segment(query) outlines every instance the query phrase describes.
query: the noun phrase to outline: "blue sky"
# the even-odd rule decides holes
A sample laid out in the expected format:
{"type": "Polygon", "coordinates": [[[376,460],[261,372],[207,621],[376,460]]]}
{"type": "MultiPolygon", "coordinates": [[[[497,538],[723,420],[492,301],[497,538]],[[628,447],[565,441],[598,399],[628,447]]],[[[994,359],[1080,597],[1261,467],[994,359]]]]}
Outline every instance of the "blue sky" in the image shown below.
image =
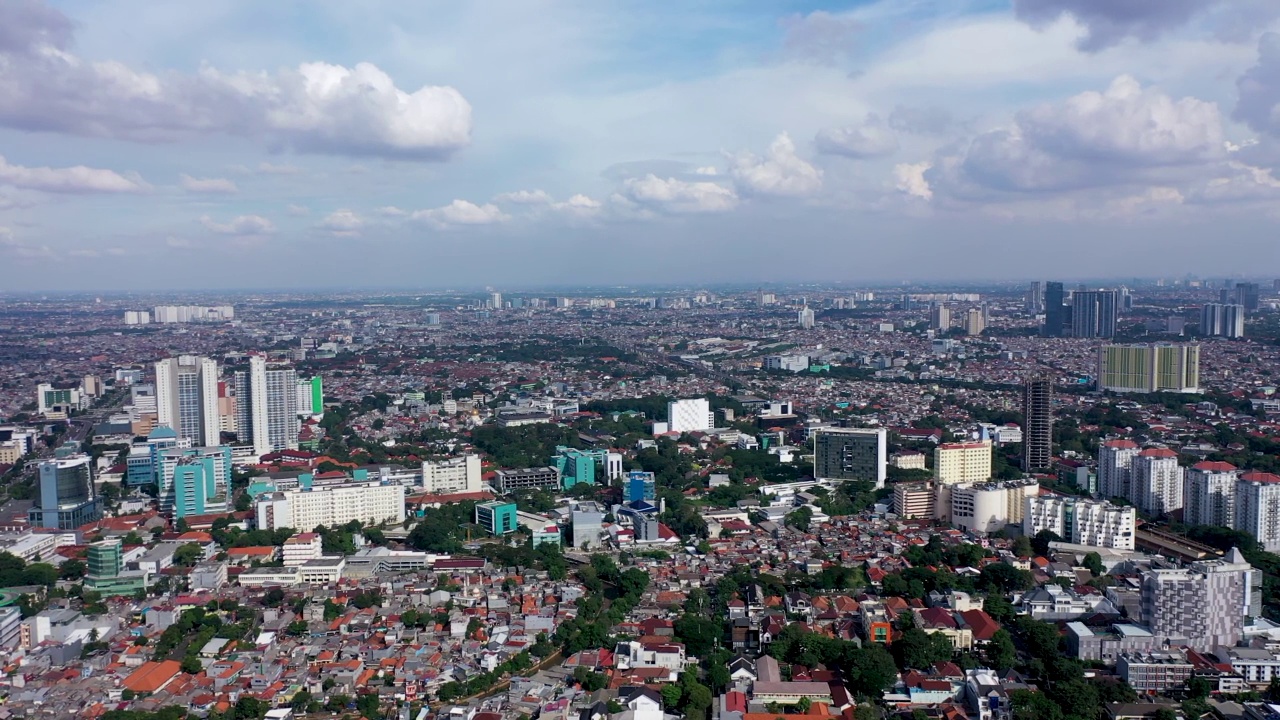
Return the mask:
{"type": "Polygon", "coordinates": [[[208,2],[0,0],[0,266],[10,289],[526,285],[581,282],[639,282],[975,280],[1038,277],[1066,256],[1078,264],[1070,276],[1249,275],[1280,261],[1273,233],[1280,184],[1273,171],[1280,158],[1280,6],[1267,0],[888,0],[845,3],[759,2],[208,2]]]}

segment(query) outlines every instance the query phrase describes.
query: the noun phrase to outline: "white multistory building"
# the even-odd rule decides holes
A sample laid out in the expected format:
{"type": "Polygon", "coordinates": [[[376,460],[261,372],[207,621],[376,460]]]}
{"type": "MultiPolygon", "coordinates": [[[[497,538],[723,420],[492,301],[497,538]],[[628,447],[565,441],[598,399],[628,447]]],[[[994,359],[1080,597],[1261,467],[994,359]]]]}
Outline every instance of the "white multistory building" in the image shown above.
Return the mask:
{"type": "Polygon", "coordinates": [[[319,534],[312,532],[304,532],[293,535],[286,540],[282,548],[282,561],[285,566],[300,566],[309,561],[318,559],[322,557],[322,539],[319,534]]]}
{"type": "Polygon", "coordinates": [[[1184,487],[1183,468],[1179,465],[1177,453],[1165,448],[1148,448],[1143,450],[1133,459],[1130,471],[1130,500],[1139,510],[1152,515],[1163,515],[1182,509],[1184,487]]]}
{"type": "Polygon", "coordinates": [[[1088,546],[1133,551],[1135,539],[1136,511],[1133,507],[1117,506],[1107,502],[1061,495],[1036,495],[1025,499],[1025,508],[1023,522],[1023,533],[1030,537],[1043,530],[1052,531],[1066,542],[1088,546]]]}
{"type": "Polygon", "coordinates": [[[331,528],[346,524],[354,520],[366,525],[376,525],[384,522],[391,525],[403,523],[405,516],[405,487],[398,483],[368,482],[353,482],[345,484],[270,492],[260,496],[256,505],[257,527],[272,530],[287,528],[310,531],[321,525],[331,528]]]}
{"type": "Polygon", "coordinates": [[[668,431],[678,433],[704,431],[714,428],[714,415],[710,408],[709,400],[703,398],[683,399],[668,402],[668,431]]]}
{"type": "Polygon", "coordinates": [[[157,423],[170,426],[179,436],[197,446],[216,446],[220,444],[220,423],[218,411],[218,369],[216,361],[208,358],[185,355],[156,362],[156,389],[157,423]]]}
{"type": "Polygon", "coordinates": [[[1128,499],[1130,495],[1130,471],[1133,460],[1141,451],[1140,445],[1130,440],[1110,440],[1102,443],[1099,450],[1097,477],[1099,494],[1106,498],[1117,497],[1128,499]]]}
{"type": "Polygon", "coordinates": [[[299,426],[297,407],[297,374],[292,367],[268,368],[265,358],[253,355],[250,359],[249,371],[235,372],[237,432],[240,441],[251,444],[258,456],[278,451],[297,449],[299,426]]]}
{"type": "Polygon", "coordinates": [[[997,532],[1011,524],[1022,525],[1027,499],[1038,495],[1040,485],[1034,480],[1017,480],[1000,482],[949,486],[950,523],[975,533],[986,534],[997,532]]]}
{"type": "Polygon", "coordinates": [[[1235,499],[1239,472],[1231,463],[1204,461],[1186,470],[1184,478],[1184,503],[1183,514],[1184,522],[1191,525],[1209,525],[1227,527],[1235,527],[1235,499]]]}
{"type": "Polygon", "coordinates": [[[442,460],[430,460],[422,462],[422,487],[426,494],[448,494],[481,492],[482,488],[482,474],[481,461],[478,455],[471,454],[442,460]]]}
{"type": "Polygon", "coordinates": [[[1280,551],[1280,477],[1274,474],[1261,472],[1249,472],[1241,475],[1236,486],[1235,503],[1235,529],[1251,534],[1262,548],[1270,552],[1280,551]]]}

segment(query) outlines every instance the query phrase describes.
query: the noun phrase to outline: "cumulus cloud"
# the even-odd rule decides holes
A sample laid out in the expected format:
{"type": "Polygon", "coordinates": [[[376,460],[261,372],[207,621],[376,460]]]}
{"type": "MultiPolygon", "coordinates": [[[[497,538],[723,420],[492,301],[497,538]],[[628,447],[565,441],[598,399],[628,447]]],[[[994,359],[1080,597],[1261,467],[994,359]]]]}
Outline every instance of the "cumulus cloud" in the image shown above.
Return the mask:
{"type": "Polygon", "coordinates": [[[408,212],[400,208],[393,206],[383,206],[376,209],[374,212],[379,215],[385,217],[404,217],[410,214],[408,212]]]}
{"type": "Polygon", "coordinates": [[[551,209],[573,217],[583,218],[597,216],[603,209],[603,203],[583,194],[575,194],[566,201],[551,203],[551,209]]]}
{"type": "Polygon", "coordinates": [[[1266,32],[1259,42],[1259,56],[1257,64],[1246,71],[1237,81],[1239,97],[1233,116],[1237,120],[1243,122],[1256,131],[1280,138],[1280,34],[1266,32]]]}
{"type": "Polygon", "coordinates": [[[971,139],[967,145],[941,152],[925,176],[935,194],[942,188],[949,195],[978,199],[993,192],[1020,193],[1063,191],[1149,181],[1159,172],[1165,182],[1174,170],[1198,172],[1226,156],[1222,120],[1216,105],[1190,97],[1176,100],[1157,90],[1140,86],[1131,76],[1117,78],[1104,93],[1086,92],[1059,103],[1041,105],[1018,114],[1011,126],[986,132],[971,139]]]}
{"type": "Polygon", "coordinates": [[[54,252],[46,245],[32,245],[18,240],[10,228],[0,226],[0,255],[6,255],[20,259],[54,258],[54,252]]]}
{"type": "Polygon", "coordinates": [[[1145,41],[1155,40],[1172,29],[1183,26],[1198,14],[1218,4],[1221,0],[1014,0],[1015,17],[1037,28],[1046,26],[1065,16],[1070,16],[1086,29],[1086,33],[1078,42],[1078,48],[1088,52],[1095,52],[1117,44],[1129,38],[1145,41]]]}
{"type": "Polygon", "coordinates": [[[819,152],[861,159],[883,156],[895,152],[899,146],[897,136],[877,115],[871,114],[860,124],[843,127],[824,129],[818,132],[815,138],[815,146],[819,152]]]}
{"type": "Polygon", "coordinates": [[[71,52],[70,22],[55,10],[31,0],[19,0],[0,9],[0,125],[31,131],[46,131],[149,142],[172,140],[191,133],[218,133],[261,138],[304,152],[431,160],[443,159],[470,142],[471,106],[455,88],[427,85],[412,92],[399,89],[386,73],[369,62],[349,68],[316,61],[276,72],[226,73],[206,65],[193,74],[174,72],[155,74],[133,69],[120,62],[83,59],[71,52]]]}
{"type": "Polygon", "coordinates": [[[217,234],[237,236],[252,236],[270,234],[275,231],[275,226],[270,220],[258,215],[243,215],[233,218],[230,222],[220,223],[215,221],[208,215],[201,217],[199,221],[205,228],[217,234]]]}
{"type": "Polygon", "coordinates": [[[503,222],[509,219],[508,215],[504,214],[499,207],[491,203],[480,205],[461,199],[455,199],[451,204],[441,207],[432,209],[416,211],[411,215],[412,220],[426,221],[440,227],[456,225],[483,225],[503,222]]]}
{"type": "Polygon", "coordinates": [[[796,146],[785,131],[772,142],[765,157],[761,158],[749,153],[742,153],[735,158],[729,172],[740,190],[748,194],[763,195],[794,196],[809,195],[822,187],[822,171],[796,155],[796,146]]]}
{"type": "Polygon", "coordinates": [[[238,188],[233,181],[222,178],[196,178],[186,174],[181,174],[180,179],[180,186],[188,192],[214,194],[233,194],[238,192],[238,188]]]}
{"type": "Polygon", "coordinates": [[[339,209],[326,216],[318,225],[319,229],[337,236],[355,236],[363,228],[364,222],[355,212],[345,209],[339,209]]]}
{"type": "Polygon", "coordinates": [[[663,178],[650,174],[640,178],[630,178],[623,183],[617,197],[624,203],[630,203],[645,209],[669,213],[703,213],[728,211],[737,205],[739,199],[733,190],[709,181],[690,182],[673,178],[663,178]]]}
{"type": "Polygon", "coordinates": [[[1221,173],[1201,186],[1193,187],[1186,195],[1187,202],[1213,204],[1259,201],[1274,201],[1280,198],[1280,182],[1269,170],[1234,161],[1228,163],[1221,173]]]}
{"type": "Polygon", "coordinates": [[[498,203],[506,203],[530,205],[533,204],[549,204],[553,201],[551,195],[542,190],[520,190],[499,194],[493,198],[493,202],[498,203]]]}
{"type": "Polygon", "coordinates": [[[129,193],[142,191],[145,187],[140,181],[128,178],[110,170],[76,166],[66,168],[30,167],[10,164],[0,155],[0,184],[18,188],[53,193],[83,194],[94,193],[129,193]]]}

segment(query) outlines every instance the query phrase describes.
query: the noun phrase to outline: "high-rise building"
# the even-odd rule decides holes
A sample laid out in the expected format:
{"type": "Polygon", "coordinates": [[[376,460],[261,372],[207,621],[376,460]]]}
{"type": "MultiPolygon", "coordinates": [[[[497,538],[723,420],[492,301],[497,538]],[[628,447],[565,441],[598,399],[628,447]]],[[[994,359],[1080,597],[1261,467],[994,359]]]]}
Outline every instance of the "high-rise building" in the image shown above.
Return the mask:
{"type": "Polygon", "coordinates": [[[1117,497],[1126,499],[1130,498],[1132,460],[1137,457],[1141,450],[1140,446],[1131,440],[1112,440],[1103,442],[1099,447],[1098,466],[1098,492],[1105,498],[1117,497]]]}
{"type": "Polygon", "coordinates": [[[321,377],[317,375],[311,378],[299,378],[297,382],[297,396],[296,403],[297,414],[303,417],[315,415],[320,415],[324,413],[323,384],[321,377]]]}
{"type": "Polygon", "coordinates": [[[1133,393],[1162,392],[1199,393],[1199,345],[1159,343],[1150,345],[1140,344],[1127,345],[1107,344],[1100,347],[1097,385],[1100,390],[1133,393]]]}
{"type": "Polygon", "coordinates": [[[964,324],[964,330],[968,336],[979,336],[985,331],[987,322],[987,314],[984,308],[971,308],[965,313],[964,324]]]}
{"type": "Polygon", "coordinates": [[[488,307],[495,309],[503,309],[503,295],[499,292],[491,292],[488,301],[488,307]]]}
{"type": "Polygon", "coordinates": [[[936,504],[937,494],[932,484],[928,482],[898,482],[893,485],[894,499],[894,511],[901,519],[933,519],[936,515],[936,504]]]}
{"type": "Polygon", "coordinates": [[[1022,526],[1027,500],[1039,494],[1039,483],[1032,479],[1019,480],[948,486],[949,506],[949,520],[952,524],[975,533],[986,534],[1000,531],[1010,524],[1022,526]]]}
{"type": "Polygon", "coordinates": [[[1028,313],[1034,315],[1044,312],[1045,306],[1045,283],[1042,281],[1035,281],[1030,284],[1025,297],[1025,308],[1028,313]]]}
{"type": "Polygon", "coordinates": [[[1164,448],[1147,448],[1139,453],[1132,461],[1130,472],[1130,501],[1140,510],[1151,515],[1166,515],[1182,508],[1184,485],[1183,468],[1179,465],[1177,453],[1164,448]]]}
{"type": "Polygon", "coordinates": [[[1235,527],[1235,500],[1238,477],[1237,467],[1227,462],[1200,462],[1185,471],[1185,480],[1183,518],[1188,525],[1208,525],[1226,527],[1235,527]]]}
{"type": "Polygon", "coordinates": [[[1237,283],[1235,286],[1233,296],[1234,303],[1243,306],[1246,312],[1256,312],[1259,308],[1259,287],[1257,283],[1237,283]]]}
{"type": "Polygon", "coordinates": [[[1098,290],[1100,291],[1075,291],[1072,296],[1072,336],[1079,338],[1109,338],[1115,336],[1118,317],[1118,293],[1114,291],[1098,290]]]}
{"type": "Polygon", "coordinates": [[[86,552],[86,566],[87,574],[96,578],[114,578],[120,575],[124,567],[122,559],[122,541],[117,538],[103,540],[90,544],[86,552]]]}
{"type": "Polygon", "coordinates": [[[930,312],[930,328],[935,331],[944,332],[948,331],[951,327],[951,313],[950,308],[943,303],[939,302],[935,302],[931,307],[930,312]]]}
{"type": "Polygon", "coordinates": [[[405,519],[405,486],[397,482],[372,481],[347,483],[264,493],[258,497],[255,510],[258,528],[273,530],[288,528],[311,531],[321,524],[330,529],[356,520],[367,526],[386,522],[389,526],[403,523],[405,519]]]}
{"type": "Polygon", "coordinates": [[[218,412],[218,367],[215,361],[208,358],[185,355],[156,362],[156,386],[157,422],[173,428],[180,438],[200,446],[215,446],[220,444],[220,424],[218,412]]]}
{"type": "Polygon", "coordinates": [[[1066,310],[1064,302],[1064,291],[1063,284],[1059,282],[1046,282],[1044,293],[1044,323],[1041,334],[1046,337],[1061,337],[1066,329],[1066,310]]]}
{"type": "Polygon", "coordinates": [[[629,503],[643,501],[656,502],[656,481],[654,472],[630,471],[625,478],[625,501],[629,503]]]}
{"type": "Polygon", "coordinates": [[[598,471],[605,480],[609,481],[622,477],[622,458],[620,453],[613,453],[606,449],[585,450],[558,445],[551,461],[559,472],[564,489],[568,490],[579,484],[595,484],[598,471]]]}
{"type": "Polygon", "coordinates": [[[61,412],[84,409],[86,405],[86,399],[78,388],[56,389],[50,384],[42,383],[37,386],[37,412],[43,415],[52,411],[61,412]]]}
{"type": "Polygon", "coordinates": [[[100,502],[96,494],[89,456],[80,456],[42,461],[38,467],[39,476],[38,497],[28,513],[28,520],[32,526],[65,530],[71,530],[101,518],[100,502]]]}
{"type": "Polygon", "coordinates": [[[451,494],[480,492],[482,488],[482,469],[480,456],[473,454],[441,460],[430,460],[422,462],[423,484],[424,492],[428,494],[451,494]]]}
{"type": "Polygon", "coordinates": [[[1038,495],[1027,498],[1023,521],[1023,533],[1030,537],[1043,530],[1051,531],[1069,543],[1098,547],[1126,550],[1133,550],[1135,543],[1136,509],[1114,505],[1108,502],[1063,495],[1038,495]]]}
{"type": "Polygon", "coordinates": [[[937,446],[934,452],[934,477],[940,485],[952,485],[970,483],[984,483],[992,478],[992,444],[989,440],[976,442],[944,443],[937,446]]]}
{"type": "Polygon", "coordinates": [[[264,357],[252,356],[248,371],[235,372],[238,438],[241,442],[251,444],[258,455],[289,449],[296,449],[299,427],[297,412],[297,372],[291,367],[268,368],[264,357]]]}
{"type": "Polygon", "coordinates": [[[668,403],[668,431],[677,433],[705,431],[714,428],[714,416],[710,408],[709,401],[704,398],[674,400],[668,403]]]}
{"type": "Polygon", "coordinates": [[[173,514],[177,518],[208,513],[225,512],[231,487],[232,453],[229,446],[174,448],[157,450],[156,470],[158,482],[158,498],[161,512],[173,514]]]}
{"type": "Polygon", "coordinates": [[[1218,646],[1234,647],[1243,636],[1244,621],[1253,611],[1254,576],[1258,571],[1251,567],[1237,548],[1233,548],[1223,559],[1197,562],[1180,569],[1153,569],[1143,573],[1141,593],[1141,623],[1160,639],[1175,644],[1184,644],[1199,652],[1211,651],[1218,646]]]}
{"type": "Polygon", "coordinates": [[[1244,305],[1232,304],[1209,303],[1202,307],[1200,325],[1200,335],[1206,337],[1216,337],[1239,338],[1244,337],[1244,324],[1246,312],[1244,305]]]}
{"type": "Polygon", "coordinates": [[[887,433],[886,429],[824,427],[813,431],[814,451],[814,474],[817,479],[828,480],[848,480],[873,482],[877,488],[883,488],[887,474],[887,433]]]}
{"type": "Polygon", "coordinates": [[[1052,461],[1053,421],[1053,381],[1046,377],[1030,377],[1024,382],[1023,395],[1024,428],[1023,437],[1023,470],[1028,473],[1050,468],[1052,461]]]}
{"type": "Polygon", "coordinates": [[[798,313],[798,324],[803,329],[812,329],[815,324],[815,315],[813,309],[809,308],[806,303],[798,313]]]}
{"type": "Polygon", "coordinates": [[[1236,488],[1235,507],[1235,528],[1253,536],[1261,547],[1270,552],[1280,551],[1280,476],[1263,472],[1248,472],[1240,475],[1236,488]]]}
{"type": "Polygon", "coordinates": [[[492,501],[475,505],[475,522],[491,535],[499,536],[509,534],[518,529],[517,512],[517,507],[515,503],[498,501],[492,501]]]}

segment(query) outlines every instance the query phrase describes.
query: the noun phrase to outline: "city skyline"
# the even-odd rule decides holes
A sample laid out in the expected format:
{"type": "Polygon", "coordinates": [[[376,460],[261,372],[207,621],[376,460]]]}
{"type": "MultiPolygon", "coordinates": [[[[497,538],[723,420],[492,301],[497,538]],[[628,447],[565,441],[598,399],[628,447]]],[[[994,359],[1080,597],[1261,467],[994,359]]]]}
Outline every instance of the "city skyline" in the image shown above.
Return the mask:
{"type": "Polygon", "coordinates": [[[1043,276],[1043,267],[1086,257],[1126,275],[1182,275],[1191,256],[1203,275],[1251,273],[1280,259],[1270,232],[1280,93],[1280,8],[1265,2],[1151,4],[1132,12],[1085,0],[722,4],[665,8],[598,5],[415,7],[227,3],[132,13],[124,3],[0,1],[0,124],[0,255],[11,291],[335,287],[378,284],[537,285],[572,275],[594,282],[999,281],[1043,276]]]}

